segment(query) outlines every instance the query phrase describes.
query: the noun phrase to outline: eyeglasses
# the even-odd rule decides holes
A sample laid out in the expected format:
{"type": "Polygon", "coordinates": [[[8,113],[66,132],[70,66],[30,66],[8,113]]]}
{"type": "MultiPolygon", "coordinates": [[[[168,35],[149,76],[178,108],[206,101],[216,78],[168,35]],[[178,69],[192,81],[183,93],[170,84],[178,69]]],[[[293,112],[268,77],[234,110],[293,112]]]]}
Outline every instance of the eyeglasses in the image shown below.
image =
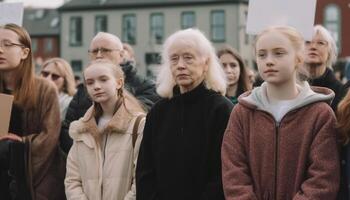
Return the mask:
{"type": "Polygon", "coordinates": [[[102,54],[100,55],[105,55],[111,53],[113,51],[120,51],[120,49],[116,49],[100,48],[95,48],[97,49],[88,50],[88,53],[94,56],[96,56],[98,53],[99,52],[102,54]]]}
{"type": "Polygon", "coordinates": [[[2,49],[7,50],[14,46],[19,46],[17,47],[25,48],[25,45],[11,42],[12,41],[7,40],[3,40],[1,41],[0,42],[0,46],[2,49]]]}
{"type": "Polygon", "coordinates": [[[48,72],[46,71],[41,71],[41,75],[46,78],[47,77],[50,75],[51,75],[51,80],[55,81],[56,80],[60,78],[61,76],[57,74],[48,72]]]}
{"type": "Polygon", "coordinates": [[[307,41],[306,40],[305,45],[309,46],[309,45],[313,44],[318,47],[326,47],[328,44],[328,42],[323,40],[319,40],[315,41],[307,41]]]}

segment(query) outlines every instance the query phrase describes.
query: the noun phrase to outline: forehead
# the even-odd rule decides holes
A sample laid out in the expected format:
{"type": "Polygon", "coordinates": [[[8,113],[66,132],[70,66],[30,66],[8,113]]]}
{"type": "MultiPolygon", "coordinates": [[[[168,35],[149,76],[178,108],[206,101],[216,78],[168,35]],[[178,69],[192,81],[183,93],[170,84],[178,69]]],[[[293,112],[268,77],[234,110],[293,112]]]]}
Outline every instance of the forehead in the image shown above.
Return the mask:
{"type": "Polygon", "coordinates": [[[256,48],[257,50],[264,49],[286,48],[292,48],[292,44],[290,40],[289,40],[287,36],[279,32],[275,31],[269,31],[260,36],[256,44],[256,48]]]}
{"type": "Polygon", "coordinates": [[[18,41],[19,39],[18,35],[13,31],[7,29],[1,28],[0,29],[0,40],[5,40],[18,41]]]}
{"type": "Polygon", "coordinates": [[[106,36],[99,36],[101,37],[97,37],[93,39],[91,43],[90,48],[102,48],[100,47],[109,48],[119,48],[118,45],[118,44],[113,38],[106,36]]]}
{"type": "Polygon", "coordinates": [[[113,71],[110,67],[103,64],[93,64],[85,69],[84,73],[85,79],[98,77],[101,76],[111,76],[112,73],[113,75],[113,71]]]}
{"type": "Polygon", "coordinates": [[[325,36],[319,31],[317,31],[314,35],[312,39],[315,40],[323,40],[327,41],[325,36]]]}
{"type": "Polygon", "coordinates": [[[183,54],[188,53],[192,54],[196,56],[201,56],[200,52],[196,46],[192,44],[185,44],[185,43],[181,41],[182,42],[175,42],[170,46],[168,51],[169,55],[170,56],[176,54],[183,54]]]}
{"type": "Polygon", "coordinates": [[[229,60],[234,62],[238,62],[236,58],[230,53],[225,53],[221,55],[220,58],[222,60],[229,60]]]}
{"type": "Polygon", "coordinates": [[[58,66],[54,63],[50,63],[48,64],[45,66],[44,66],[43,70],[46,71],[55,72],[59,72],[58,66]]]}

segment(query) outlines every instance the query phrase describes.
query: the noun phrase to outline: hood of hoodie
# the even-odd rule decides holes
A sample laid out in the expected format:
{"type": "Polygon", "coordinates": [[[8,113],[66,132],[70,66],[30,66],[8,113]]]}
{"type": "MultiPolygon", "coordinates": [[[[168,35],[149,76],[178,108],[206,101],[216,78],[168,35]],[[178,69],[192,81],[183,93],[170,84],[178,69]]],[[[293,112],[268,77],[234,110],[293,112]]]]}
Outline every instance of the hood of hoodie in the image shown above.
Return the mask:
{"type": "MultiPolygon", "coordinates": [[[[310,104],[317,102],[325,102],[330,104],[334,97],[334,92],[330,89],[322,87],[310,87],[309,83],[305,81],[297,86],[299,93],[297,97],[293,101],[293,105],[287,110],[286,114],[292,111],[310,104]]],[[[269,113],[273,115],[273,111],[272,111],[270,103],[267,96],[267,83],[265,82],[259,87],[255,88],[251,91],[249,91],[241,95],[238,100],[240,104],[250,108],[264,111],[269,113]]]]}

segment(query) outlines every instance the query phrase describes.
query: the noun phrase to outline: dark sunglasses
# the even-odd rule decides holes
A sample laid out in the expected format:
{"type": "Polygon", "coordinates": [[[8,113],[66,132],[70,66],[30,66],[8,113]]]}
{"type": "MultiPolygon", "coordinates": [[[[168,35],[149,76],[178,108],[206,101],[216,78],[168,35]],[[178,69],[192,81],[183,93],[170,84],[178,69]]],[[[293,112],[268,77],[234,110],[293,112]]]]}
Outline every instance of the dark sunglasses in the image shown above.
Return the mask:
{"type": "Polygon", "coordinates": [[[61,76],[57,74],[52,73],[44,71],[41,71],[41,75],[46,78],[47,77],[50,75],[51,75],[51,80],[55,81],[56,80],[60,78],[61,76]]]}

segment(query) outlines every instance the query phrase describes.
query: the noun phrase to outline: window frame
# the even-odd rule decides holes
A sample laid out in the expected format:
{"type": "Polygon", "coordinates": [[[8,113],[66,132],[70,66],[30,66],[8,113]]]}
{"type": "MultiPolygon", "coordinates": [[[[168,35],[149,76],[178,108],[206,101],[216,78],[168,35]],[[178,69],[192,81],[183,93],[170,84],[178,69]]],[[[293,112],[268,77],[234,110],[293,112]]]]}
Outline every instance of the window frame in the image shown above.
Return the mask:
{"type": "Polygon", "coordinates": [[[214,42],[225,42],[226,40],[226,17],[225,10],[212,10],[210,16],[210,29],[211,41],[214,42]],[[214,24],[213,22],[214,20],[213,15],[217,13],[222,13],[223,15],[223,23],[221,24],[214,24]],[[222,27],[223,29],[223,38],[218,38],[220,39],[214,38],[214,28],[219,28],[217,27],[222,27]]]}
{"type": "Polygon", "coordinates": [[[136,14],[123,14],[122,19],[122,41],[127,43],[131,45],[135,45],[137,41],[137,21],[136,14]],[[134,41],[130,41],[127,39],[126,39],[128,31],[125,30],[127,30],[126,23],[125,19],[130,18],[128,17],[134,18],[134,27],[131,27],[131,31],[134,31],[134,41]]]}
{"type": "Polygon", "coordinates": [[[165,34],[165,18],[163,13],[159,12],[155,13],[151,13],[150,18],[150,38],[152,43],[153,39],[154,39],[156,45],[157,44],[163,44],[165,37],[164,38],[165,34]],[[153,21],[152,22],[153,17],[155,17],[156,16],[161,16],[162,22],[161,26],[157,27],[158,26],[154,27],[152,23],[153,21]],[[159,42],[156,38],[153,38],[153,32],[154,28],[156,31],[157,29],[161,30],[162,37],[160,41],[159,42]]]}
{"type": "MultiPolygon", "coordinates": [[[[69,45],[73,47],[76,46],[82,46],[83,44],[83,18],[80,16],[72,16],[71,18],[70,16],[69,31],[69,45]],[[77,38],[75,38],[76,42],[72,40],[73,33],[74,34],[76,35],[74,36],[77,37],[77,31],[79,30],[79,26],[78,28],[76,24],[74,25],[76,26],[75,29],[77,30],[72,30],[72,22],[76,20],[79,21],[80,21],[80,41],[77,41],[77,40],[77,38]]],[[[78,22],[74,22],[76,23],[78,22]]]]}
{"type": "Polygon", "coordinates": [[[183,11],[181,14],[180,24],[181,28],[181,29],[185,29],[195,27],[196,25],[196,16],[194,11],[183,11]],[[193,16],[193,26],[185,27],[184,20],[184,16],[188,14],[192,14],[193,16]]]}

